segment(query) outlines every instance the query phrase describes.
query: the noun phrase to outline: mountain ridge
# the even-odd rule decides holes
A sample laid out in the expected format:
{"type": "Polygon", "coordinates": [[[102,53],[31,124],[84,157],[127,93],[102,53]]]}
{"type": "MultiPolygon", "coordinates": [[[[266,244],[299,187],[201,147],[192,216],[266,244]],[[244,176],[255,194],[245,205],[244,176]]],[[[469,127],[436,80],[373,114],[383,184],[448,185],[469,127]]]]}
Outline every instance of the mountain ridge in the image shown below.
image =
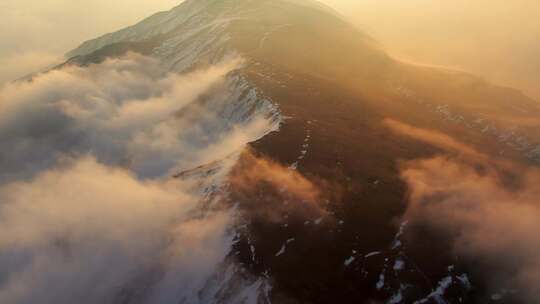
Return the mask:
{"type": "MultiPolygon", "coordinates": [[[[212,0],[186,0],[170,10],[156,13],[149,17],[133,25],[127,27],[84,42],[78,47],[65,54],[68,59],[77,56],[86,55],[108,44],[124,41],[139,42],[149,39],[160,34],[166,34],[182,24],[192,17],[204,11],[208,11],[211,6],[219,6],[230,5],[229,9],[240,9],[247,6],[254,5],[264,5],[280,3],[286,4],[290,4],[323,11],[330,13],[337,17],[342,18],[338,12],[323,4],[315,0],[279,0],[275,1],[263,0],[222,0],[218,1],[212,0]]],[[[225,13],[223,6],[220,13],[225,13]]]]}
{"type": "MultiPolygon", "coordinates": [[[[272,282],[271,298],[277,303],[369,303],[378,302],[401,303],[490,303],[491,289],[483,285],[486,277],[467,261],[454,255],[448,239],[402,222],[409,193],[401,175],[400,162],[442,155],[445,149],[393,134],[382,122],[390,119],[445,134],[477,149],[480,153],[528,165],[540,165],[540,135],[530,126],[513,123],[517,119],[533,118],[540,113],[540,106],[527,98],[468,75],[409,65],[393,60],[369,38],[345,21],[325,11],[283,4],[291,1],[248,0],[238,1],[192,1],[185,2],[171,11],[155,15],[136,25],[91,41],[69,54],[79,57],[75,63],[83,64],[129,51],[144,51],[146,55],[158,58],[171,72],[182,73],[199,66],[217,64],[232,53],[244,57],[245,63],[242,68],[228,76],[232,97],[220,104],[219,119],[226,126],[228,120],[249,120],[252,109],[264,109],[271,104],[274,110],[267,115],[279,115],[279,131],[271,132],[249,144],[230,173],[229,199],[224,202],[240,211],[239,235],[231,255],[251,273],[272,282]],[[276,169],[281,176],[292,174],[317,186],[323,197],[310,201],[298,197],[277,181],[244,177],[253,172],[268,172],[269,168],[276,169]],[[419,229],[422,239],[414,241],[419,229]],[[244,10],[236,9],[240,2],[244,10]]],[[[205,105],[205,99],[193,106],[205,105]]]]}

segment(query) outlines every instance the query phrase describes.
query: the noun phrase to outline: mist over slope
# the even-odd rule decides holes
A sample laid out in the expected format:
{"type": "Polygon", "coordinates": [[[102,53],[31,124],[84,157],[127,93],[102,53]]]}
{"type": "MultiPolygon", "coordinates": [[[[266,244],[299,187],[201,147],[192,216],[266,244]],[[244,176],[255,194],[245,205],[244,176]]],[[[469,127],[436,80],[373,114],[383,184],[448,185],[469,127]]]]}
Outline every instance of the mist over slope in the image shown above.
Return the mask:
{"type": "Polygon", "coordinates": [[[240,58],[231,58],[220,63],[182,75],[170,73],[155,59],[131,53],[85,67],[69,65],[35,76],[31,80],[11,83],[0,90],[1,127],[0,142],[8,148],[0,154],[0,226],[1,268],[0,303],[159,303],[184,300],[189,303],[237,303],[257,296],[266,284],[264,278],[238,275],[242,268],[228,259],[235,237],[235,211],[211,204],[226,197],[225,178],[246,144],[276,129],[279,123],[279,114],[273,105],[246,86],[241,78],[230,76],[243,64],[240,58]],[[185,171],[191,172],[175,179],[171,177],[185,171]],[[220,295],[223,289],[229,290],[227,296],[220,295]]]}
{"type": "Polygon", "coordinates": [[[533,0],[518,0],[511,2],[502,0],[454,1],[437,1],[415,0],[405,2],[397,0],[378,1],[374,0],[355,1],[333,0],[325,0],[326,3],[343,12],[354,24],[367,31],[381,42],[389,52],[405,61],[421,64],[430,64],[468,71],[501,85],[518,88],[529,96],[540,102],[540,92],[538,86],[540,82],[539,61],[535,58],[540,49],[540,43],[537,38],[540,34],[539,3],[533,0]]]}
{"type": "MultiPolygon", "coordinates": [[[[1,239],[14,248],[0,258],[0,266],[9,275],[0,285],[0,297],[18,304],[36,297],[40,303],[71,303],[90,290],[95,290],[87,303],[376,303],[494,303],[530,303],[538,292],[520,280],[529,274],[508,276],[491,257],[509,256],[507,268],[530,247],[477,247],[463,252],[460,241],[470,239],[454,232],[492,231],[492,225],[505,224],[502,207],[493,212],[489,227],[466,219],[481,216],[484,204],[479,201],[475,212],[444,221],[429,222],[423,214],[445,217],[444,209],[416,208],[423,201],[454,207],[456,201],[445,198],[465,193],[473,205],[484,191],[491,191],[499,176],[509,198],[497,206],[513,203],[513,168],[534,168],[540,161],[540,136],[535,130],[539,123],[540,105],[517,91],[495,86],[469,74],[403,64],[392,59],[370,38],[329,9],[312,1],[230,0],[191,0],[125,29],[88,41],[68,54],[72,57],[58,68],[1,90],[5,118],[0,140],[16,148],[0,154],[3,172],[0,193],[6,203],[0,225],[8,233],[1,239]],[[470,179],[485,178],[487,186],[470,191],[458,183],[441,196],[436,189],[454,181],[455,171],[438,175],[432,164],[446,157],[470,179]],[[44,234],[36,236],[24,228],[36,221],[44,234]],[[146,223],[144,233],[131,221],[146,223]],[[52,211],[39,215],[37,205],[52,211]],[[72,180],[74,191],[62,192],[72,180]],[[50,231],[51,222],[65,223],[50,231]],[[112,188],[97,182],[108,178],[112,188]],[[135,212],[129,217],[115,208],[135,212]],[[129,262],[110,268],[118,259],[129,262]],[[431,190],[415,183],[424,180],[431,190]]],[[[510,233],[505,240],[526,243],[510,233]]],[[[538,261],[531,257],[519,269],[538,261]]],[[[537,225],[529,225],[518,231],[531,231],[537,225]]]]}

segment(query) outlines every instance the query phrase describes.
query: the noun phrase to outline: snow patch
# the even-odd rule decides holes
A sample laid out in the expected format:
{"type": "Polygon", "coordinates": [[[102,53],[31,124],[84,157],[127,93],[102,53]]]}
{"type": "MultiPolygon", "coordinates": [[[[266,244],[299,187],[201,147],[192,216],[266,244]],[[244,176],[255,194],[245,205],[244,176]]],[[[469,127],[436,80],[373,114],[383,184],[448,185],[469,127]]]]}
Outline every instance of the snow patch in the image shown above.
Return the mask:
{"type": "Polygon", "coordinates": [[[401,259],[396,259],[393,269],[396,271],[403,270],[405,265],[405,262],[401,259]]]}
{"type": "Polygon", "coordinates": [[[374,251],[376,252],[367,253],[369,254],[365,255],[365,258],[369,258],[380,254],[382,253],[379,251],[374,251]]]}
{"type": "Polygon", "coordinates": [[[384,273],[382,273],[379,275],[379,279],[377,283],[376,282],[376,287],[379,291],[380,290],[384,287],[385,283],[385,277],[384,273]]]}
{"type": "Polygon", "coordinates": [[[283,244],[281,248],[275,255],[277,257],[278,257],[284,254],[286,251],[287,246],[291,243],[295,241],[295,240],[296,239],[293,238],[289,239],[283,244]]]}
{"type": "Polygon", "coordinates": [[[450,276],[444,278],[440,281],[438,286],[436,290],[435,290],[431,293],[425,298],[421,300],[414,302],[414,304],[422,304],[427,303],[431,300],[433,300],[438,304],[444,304],[448,303],[444,300],[443,296],[445,295],[446,291],[451,285],[453,281],[452,277],[450,276]]]}
{"type": "Polygon", "coordinates": [[[353,256],[352,256],[348,258],[344,263],[345,266],[349,266],[356,258],[353,256]]]}

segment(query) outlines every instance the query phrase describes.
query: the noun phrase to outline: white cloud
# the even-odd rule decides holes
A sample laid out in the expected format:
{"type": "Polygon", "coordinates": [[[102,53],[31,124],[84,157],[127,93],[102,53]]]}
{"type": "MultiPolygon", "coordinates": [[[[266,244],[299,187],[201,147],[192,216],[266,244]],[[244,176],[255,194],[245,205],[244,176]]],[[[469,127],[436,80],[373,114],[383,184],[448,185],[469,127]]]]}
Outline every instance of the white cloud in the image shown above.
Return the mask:
{"type": "MultiPolygon", "coordinates": [[[[0,174],[0,180],[30,176],[55,162],[59,155],[66,153],[70,154],[93,153],[99,161],[109,164],[127,163],[140,176],[161,176],[187,154],[200,154],[194,150],[206,148],[200,141],[201,135],[198,129],[201,123],[219,123],[210,109],[200,109],[205,119],[196,122],[172,119],[175,112],[189,107],[202,94],[214,90],[225,90],[225,76],[241,63],[236,59],[185,75],[170,74],[163,71],[156,60],[133,54],[126,58],[110,60],[98,65],[92,65],[86,68],[72,66],[37,76],[33,81],[10,83],[0,90],[0,143],[7,148],[0,155],[0,165],[4,170],[0,174]],[[156,159],[162,160],[158,165],[156,159]]],[[[228,141],[227,128],[213,130],[228,141]]],[[[228,95],[224,92],[218,98],[228,95]]],[[[216,144],[208,141],[205,145],[216,144]]]]}
{"type": "Polygon", "coordinates": [[[0,268],[5,276],[0,287],[0,303],[111,303],[118,296],[121,289],[133,284],[141,276],[150,276],[156,271],[163,271],[169,267],[179,268],[183,271],[172,274],[176,285],[169,287],[182,296],[190,296],[190,291],[200,289],[217,265],[221,262],[228,251],[230,242],[226,233],[229,217],[226,213],[217,213],[201,219],[192,219],[189,213],[194,209],[198,199],[184,192],[180,181],[157,181],[141,182],[126,170],[109,168],[88,157],[70,161],[62,167],[44,172],[31,181],[11,183],[0,187],[0,247],[4,248],[0,257],[0,268]],[[193,289],[183,289],[188,286],[193,289]]]}
{"type": "Polygon", "coordinates": [[[437,131],[417,128],[397,121],[385,120],[385,125],[398,134],[410,137],[438,147],[446,152],[447,156],[438,156],[428,159],[415,160],[402,163],[401,175],[409,188],[409,199],[405,219],[416,225],[425,225],[433,231],[439,232],[442,239],[448,237],[456,254],[471,261],[477,271],[484,274],[490,288],[495,292],[502,290],[519,290],[518,296],[526,303],[533,303],[540,295],[540,240],[537,236],[540,226],[540,213],[539,196],[540,170],[488,156],[461,142],[437,131]]]}
{"type": "Polygon", "coordinates": [[[232,120],[222,112],[244,92],[235,90],[231,74],[242,63],[237,58],[183,75],[166,73],[154,59],[132,54],[124,58],[107,60],[101,64],[86,67],[70,66],[39,75],[31,81],[11,83],[0,89],[0,202],[0,303],[84,304],[125,302],[136,299],[137,303],[189,302],[197,304],[198,294],[228,254],[233,240],[228,232],[231,219],[231,212],[224,210],[202,211],[199,205],[205,198],[200,186],[216,185],[230,167],[229,161],[213,176],[206,176],[197,181],[168,178],[178,167],[190,169],[205,163],[222,160],[271,129],[270,121],[255,111],[250,119],[232,120]]]}

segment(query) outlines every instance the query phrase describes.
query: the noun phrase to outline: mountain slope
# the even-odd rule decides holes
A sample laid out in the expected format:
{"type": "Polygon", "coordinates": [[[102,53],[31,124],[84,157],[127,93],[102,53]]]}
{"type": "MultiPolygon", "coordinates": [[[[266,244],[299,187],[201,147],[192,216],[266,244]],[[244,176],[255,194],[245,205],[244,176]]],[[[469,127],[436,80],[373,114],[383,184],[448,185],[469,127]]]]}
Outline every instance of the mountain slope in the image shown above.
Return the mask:
{"type": "MultiPolygon", "coordinates": [[[[540,159],[538,152],[539,137],[529,124],[512,124],[513,121],[525,121],[533,119],[539,110],[537,103],[514,90],[496,87],[478,78],[461,73],[407,65],[396,62],[390,58],[369,38],[328,10],[314,5],[310,2],[270,1],[259,0],[255,1],[186,1],[171,11],[157,14],[136,25],[85,43],[69,54],[73,61],[80,60],[80,56],[88,58],[81,61],[94,61],[100,57],[130,50],[157,56],[172,70],[182,72],[198,65],[218,62],[225,54],[240,53],[252,62],[259,62],[278,67],[284,67],[295,72],[313,75],[332,81],[347,90],[356,90],[360,94],[375,100],[400,100],[422,99],[437,106],[447,106],[454,116],[469,116],[470,122],[482,120],[481,129],[490,128],[494,140],[510,132],[515,134],[504,140],[533,159],[540,159]]],[[[396,107],[395,101],[387,106],[396,107]]]]}
{"type": "MultiPolygon", "coordinates": [[[[488,303],[492,300],[490,287],[484,286],[482,274],[453,254],[448,240],[430,232],[421,240],[410,241],[406,224],[399,222],[406,208],[407,188],[400,175],[399,161],[439,155],[442,149],[393,134],[382,122],[391,119],[442,132],[474,147],[483,153],[528,165],[536,165],[540,160],[540,134],[534,131],[538,125],[529,123],[540,115],[540,105],[515,90],[494,86],[483,80],[463,73],[408,65],[393,60],[371,39],[339,17],[335,12],[313,1],[239,0],[186,1],[170,11],[156,14],[136,25],[85,43],[69,53],[70,63],[87,64],[132,51],[158,58],[168,70],[180,73],[219,62],[230,56],[240,55],[245,61],[243,68],[231,76],[231,90],[246,98],[228,99],[220,118],[224,121],[249,117],[251,112],[243,107],[248,101],[258,105],[256,109],[264,109],[271,101],[279,110],[280,116],[272,121],[282,121],[280,129],[250,144],[230,173],[229,198],[224,204],[236,205],[241,215],[238,226],[238,238],[230,257],[258,277],[267,277],[273,287],[270,298],[274,303],[414,303],[488,303]],[[318,189],[317,195],[307,195],[304,188],[299,194],[284,176],[294,173],[293,185],[306,183],[318,189]],[[253,178],[254,171],[264,173],[262,177],[253,178]],[[469,276],[475,287],[471,289],[469,276]]],[[[278,115],[271,110],[267,116],[278,115]]]]}

